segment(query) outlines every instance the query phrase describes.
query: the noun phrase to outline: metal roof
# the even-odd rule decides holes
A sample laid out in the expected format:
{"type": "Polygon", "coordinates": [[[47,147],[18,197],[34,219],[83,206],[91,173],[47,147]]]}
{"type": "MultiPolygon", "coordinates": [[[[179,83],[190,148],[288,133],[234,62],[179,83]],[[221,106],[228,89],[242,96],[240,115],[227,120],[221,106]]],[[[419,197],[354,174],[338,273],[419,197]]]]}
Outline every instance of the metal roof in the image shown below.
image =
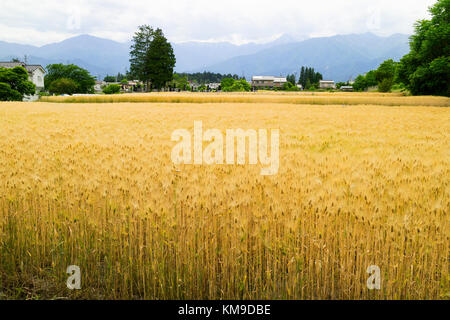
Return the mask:
{"type": "Polygon", "coordinates": [[[274,80],[274,82],[287,82],[287,78],[279,77],[275,77],[274,80]]]}
{"type": "Polygon", "coordinates": [[[0,67],[7,68],[13,68],[18,66],[22,66],[23,67],[30,73],[31,73],[37,69],[41,68],[40,69],[45,73],[45,69],[40,65],[28,65],[22,62],[0,62],[0,67]]]}
{"type": "Polygon", "coordinates": [[[25,64],[26,63],[18,62],[0,62],[0,67],[7,68],[13,68],[17,66],[23,66],[24,68],[25,64]]]}
{"type": "Polygon", "coordinates": [[[287,79],[284,77],[266,76],[252,76],[252,81],[256,81],[265,80],[276,82],[287,82],[287,79]]]}
{"type": "Polygon", "coordinates": [[[253,81],[258,80],[272,80],[272,81],[276,78],[273,76],[252,76],[252,79],[253,81]]]}

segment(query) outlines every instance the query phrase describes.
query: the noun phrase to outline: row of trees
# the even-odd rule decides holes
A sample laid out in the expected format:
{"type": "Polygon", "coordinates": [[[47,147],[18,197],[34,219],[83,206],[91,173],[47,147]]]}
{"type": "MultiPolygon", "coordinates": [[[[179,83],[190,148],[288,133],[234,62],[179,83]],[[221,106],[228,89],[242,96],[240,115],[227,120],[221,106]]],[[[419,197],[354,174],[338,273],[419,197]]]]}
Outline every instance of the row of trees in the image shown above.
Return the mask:
{"type": "MultiPolygon", "coordinates": [[[[93,87],[95,84],[95,78],[90,75],[88,71],[75,65],[51,64],[46,67],[47,73],[44,78],[44,82],[45,90],[51,93],[58,94],[89,93],[93,93],[93,87]]],[[[28,80],[28,73],[25,68],[18,66],[10,69],[0,68],[0,101],[22,101],[25,95],[34,95],[36,87],[32,82],[28,80]]]]}
{"type": "MultiPolygon", "coordinates": [[[[413,95],[429,94],[450,96],[450,0],[438,0],[436,4],[429,9],[432,16],[431,20],[419,20],[415,26],[415,34],[411,37],[410,46],[410,53],[406,55],[398,62],[388,60],[382,63],[378,68],[358,77],[353,85],[355,90],[361,91],[373,86],[378,86],[380,92],[389,92],[395,84],[409,90],[413,95]]],[[[110,82],[126,81],[126,77],[142,80],[146,85],[146,90],[162,88],[169,84],[183,90],[189,89],[188,80],[193,80],[198,83],[221,82],[221,90],[226,91],[250,91],[250,86],[246,80],[236,75],[225,75],[207,72],[190,74],[179,74],[174,76],[173,70],[176,62],[172,47],[165,37],[161,29],[154,29],[146,24],[139,27],[133,38],[130,54],[130,72],[126,75],[109,76],[105,77],[105,81],[110,82]]],[[[88,71],[75,65],[52,64],[47,67],[47,73],[45,77],[45,89],[52,93],[60,94],[65,93],[94,93],[95,78],[90,75],[88,71]]],[[[34,94],[35,88],[33,84],[28,81],[28,73],[23,67],[17,67],[12,69],[0,69],[0,100],[22,100],[24,95],[34,94]]],[[[323,78],[320,73],[309,67],[302,67],[298,81],[305,89],[314,89],[323,78]]],[[[287,75],[288,83],[282,88],[286,90],[296,90],[296,75],[287,75]]]]}
{"type": "Polygon", "coordinates": [[[318,87],[320,80],[323,80],[323,77],[321,73],[317,72],[315,72],[314,68],[306,67],[302,67],[301,69],[298,83],[302,85],[303,88],[308,90],[309,89],[314,86],[314,87],[318,87]]]}
{"type": "Polygon", "coordinates": [[[119,72],[116,76],[112,76],[108,75],[104,77],[103,81],[110,83],[113,82],[123,82],[127,81],[128,75],[123,74],[119,72]]]}
{"type": "MultiPolygon", "coordinates": [[[[228,90],[234,86],[235,89],[240,89],[236,91],[250,91],[246,89],[251,86],[245,80],[245,78],[240,78],[237,74],[233,75],[229,74],[228,75],[217,73],[206,72],[200,73],[173,73],[173,80],[168,84],[172,88],[176,88],[183,91],[191,91],[190,81],[198,84],[202,84],[199,89],[207,89],[207,84],[212,83],[222,83],[224,80],[225,86],[228,90]],[[243,85],[244,90],[240,87],[239,83],[243,85]],[[244,80],[248,84],[244,86],[244,80]]],[[[221,84],[221,89],[223,86],[221,84]]]]}
{"type": "Polygon", "coordinates": [[[190,73],[176,73],[175,72],[174,77],[185,77],[187,80],[195,82],[199,84],[218,83],[220,83],[223,79],[227,78],[231,78],[235,80],[244,79],[243,77],[240,77],[236,74],[223,74],[210,72],[204,71],[206,72],[190,73]]]}
{"type": "Polygon", "coordinates": [[[237,80],[233,78],[225,78],[223,79],[222,79],[220,87],[223,92],[238,92],[251,91],[251,86],[246,80],[242,78],[237,80]]]}
{"type": "Polygon", "coordinates": [[[322,74],[318,72],[316,72],[314,68],[302,66],[299,78],[297,83],[295,74],[289,74],[286,78],[288,83],[282,89],[294,91],[298,84],[302,85],[303,88],[307,90],[311,89],[318,88],[320,80],[324,80],[322,74]]]}
{"type": "Polygon", "coordinates": [[[94,93],[95,78],[91,76],[87,70],[72,64],[67,65],[59,64],[51,64],[46,67],[47,71],[44,81],[45,89],[51,93],[58,94],[88,93],[94,93]]]}
{"type": "Polygon", "coordinates": [[[367,88],[378,86],[378,90],[381,92],[390,92],[394,84],[398,84],[396,77],[397,73],[398,63],[391,59],[385,61],[375,70],[370,71],[365,75],[359,75],[355,80],[353,87],[355,91],[363,91],[369,89],[367,88]]]}
{"type": "Polygon", "coordinates": [[[403,84],[414,95],[429,95],[427,94],[450,96],[450,0],[438,0],[436,4],[429,9],[431,16],[431,20],[420,20],[415,25],[415,34],[411,37],[410,46],[410,53],[404,56],[400,61],[397,67],[397,81],[403,84]]]}
{"type": "Polygon", "coordinates": [[[408,90],[414,95],[437,95],[450,96],[450,0],[438,0],[436,4],[429,9],[432,17],[431,20],[420,20],[415,25],[415,33],[410,39],[410,52],[406,55],[398,62],[391,60],[386,60],[375,70],[370,71],[366,75],[357,77],[353,86],[356,91],[363,91],[370,87],[377,86],[380,92],[389,92],[395,86],[408,90]]]}

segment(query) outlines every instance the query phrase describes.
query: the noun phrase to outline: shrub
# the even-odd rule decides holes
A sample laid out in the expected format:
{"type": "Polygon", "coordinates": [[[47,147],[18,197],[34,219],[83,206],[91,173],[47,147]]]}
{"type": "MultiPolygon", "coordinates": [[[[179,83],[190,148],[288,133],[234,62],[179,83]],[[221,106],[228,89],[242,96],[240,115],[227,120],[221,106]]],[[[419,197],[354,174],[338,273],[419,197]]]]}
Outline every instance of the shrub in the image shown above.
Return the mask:
{"type": "Polygon", "coordinates": [[[59,78],[61,79],[54,80],[49,87],[49,92],[52,93],[59,95],[63,94],[67,94],[71,95],[77,91],[78,87],[77,83],[73,80],[68,78],[59,78]]]}
{"type": "Polygon", "coordinates": [[[379,84],[378,88],[379,92],[390,92],[393,85],[393,79],[391,78],[384,78],[379,84]]]}
{"type": "Polygon", "coordinates": [[[102,89],[105,94],[116,94],[120,92],[121,86],[117,84],[111,84],[102,89]]]}

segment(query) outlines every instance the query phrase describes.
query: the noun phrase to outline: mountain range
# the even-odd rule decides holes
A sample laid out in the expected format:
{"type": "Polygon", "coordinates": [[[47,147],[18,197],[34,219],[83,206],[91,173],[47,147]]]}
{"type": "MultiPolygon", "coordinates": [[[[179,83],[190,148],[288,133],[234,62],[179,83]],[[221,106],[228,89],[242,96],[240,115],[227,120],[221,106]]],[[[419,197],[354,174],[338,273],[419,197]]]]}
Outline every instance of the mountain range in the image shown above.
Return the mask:
{"type": "MultiPolygon", "coordinates": [[[[253,75],[286,75],[290,73],[298,73],[301,66],[310,66],[323,74],[324,78],[339,81],[346,81],[377,67],[381,62],[387,59],[398,60],[409,51],[408,35],[397,34],[387,37],[382,37],[369,33],[362,34],[340,35],[331,37],[313,38],[301,41],[297,41],[285,35],[271,42],[262,44],[250,43],[243,45],[236,45],[226,42],[213,43],[207,42],[172,43],[177,60],[176,72],[200,72],[207,71],[243,75],[249,78],[253,75]]],[[[130,42],[123,43],[87,35],[81,35],[56,43],[48,44],[41,47],[11,43],[0,41],[0,61],[6,61],[16,57],[22,60],[26,54],[28,63],[46,65],[53,63],[73,63],[85,68],[98,78],[102,78],[107,74],[114,75],[119,72],[124,73],[129,67],[129,54],[130,42]]]]}

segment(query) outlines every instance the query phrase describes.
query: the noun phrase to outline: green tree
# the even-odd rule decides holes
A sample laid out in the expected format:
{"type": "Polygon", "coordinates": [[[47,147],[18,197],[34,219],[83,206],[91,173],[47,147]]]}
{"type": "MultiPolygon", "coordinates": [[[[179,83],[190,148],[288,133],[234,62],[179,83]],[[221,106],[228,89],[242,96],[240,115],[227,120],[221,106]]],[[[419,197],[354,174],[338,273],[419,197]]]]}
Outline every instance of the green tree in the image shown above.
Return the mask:
{"type": "Polygon", "coordinates": [[[67,78],[61,78],[52,82],[48,89],[50,93],[59,95],[64,94],[68,94],[72,95],[73,94],[77,91],[78,85],[74,80],[67,78]]]}
{"type": "Polygon", "coordinates": [[[365,89],[376,86],[378,83],[375,75],[376,71],[374,70],[370,70],[365,76],[366,85],[365,89]]]}
{"type": "Polygon", "coordinates": [[[127,79],[127,76],[123,74],[122,74],[119,72],[116,77],[117,81],[118,82],[122,82],[122,81],[127,79]]]}
{"type": "Polygon", "coordinates": [[[204,71],[205,72],[189,73],[174,73],[174,78],[177,77],[186,77],[188,81],[189,80],[196,81],[196,82],[201,84],[214,83],[219,83],[225,78],[231,78],[237,80],[239,79],[239,76],[235,74],[233,75],[229,74],[227,75],[225,74],[215,73],[204,71]]]}
{"type": "Polygon", "coordinates": [[[231,90],[231,87],[233,87],[235,80],[232,78],[223,78],[221,82],[221,90],[223,91],[227,91],[231,90]]]}
{"type": "Polygon", "coordinates": [[[150,81],[155,88],[160,89],[164,87],[166,83],[172,80],[173,74],[173,70],[177,61],[173,52],[173,48],[164,35],[161,29],[157,29],[155,32],[153,41],[151,42],[149,52],[149,59],[150,63],[149,70],[150,81]]]}
{"type": "Polygon", "coordinates": [[[282,90],[289,91],[299,91],[298,87],[294,84],[291,83],[291,82],[287,82],[283,84],[282,89],[282,90]]]}
{"type": "Polygon", "coordinates": [[[396,67],[397,63],[390,59],[383,62],[374,73],[376,81],[379,83],[385,79],[394,79],[396,72],[396,67]]]}
{"type": "Polygon", "coordinates": [[[406,55],[401,59],[398,67],[396,80],[404,85],[410,90],[413,95],[441,95],[450,96],[450,0],[438,0],[429,10],[432,16],[431,20],[420,20],[415,25],[415,33],[410,39],[410,53],[406,55]]]}
{"type": "Polygon", "coordinates": [[[288,75],[286,79],[287,79],[287,81],[293,85],[294,87],[296,83],[296,79],[295,74],[291,74],[293,75],[288,75]]]}
{"type": "Polygon", "coordinates": [[[306,67],[302,67],[300,73],[299,82],[297,83],[301,84],[304,89],[309,89],[314,86],[314,87],[318,87],[320,80],[323,80],[323,77],[321,73],[317,72],[315,72],[314,68],[306,67]]]}
{"type": "Polygon", "coordinates": [[[378,91],[381,92],[390,92],[392,88],[393,84],[393,79],[391,78],[383,78],[378,84],[378,91]]]}
{"type": "Polygon", "coordinates": [[[315,73],[314,74],[314,84],[318,86],[320,81],[323,80],[323,77],[321,73],[317,72],[315,73]]]}
{"type": "Polygon", "coordinates": [[[117,78],[116,80],[116,77],[107,75],[108,76],[105,76],[103,81],[108,82],[116,82],[117,78]]]}
{"type": "Polygon", "coordinates": [[[103,93],[108,94],[115,94],[120,92],[121,86],[117,84],[110,84],[104,88],[102,89],[103,93]]]}
{"type": "Polygon", "coordinates": [[[336,84],[336,88],[339,89],[343,86],[349,86],[349,82],[339,82],[336,84]]]}
{"type": "MultiPolygon", "coordinates": [[[[377,70],[371,70],[365,75],[359,75],[355,80],[355,81],[353,85],[353,89],[356,91],[364,91],[371,87],[379,85],[379,82],[377,81],[376,74],[377,70]]],[[[387,65],[389,65],[389,63],[386,64],[386,65],[382,67],[380,71],[381,71],[385,70],[387,65]]],[[[379,76],[382,82],[384,78],[380,75],[382,74],[381,72],[379,76]]],[[[386,86],[389,82],[385,81],[384,86],[386,86]]],[[[393,79],[390,76],[386,78],[393,79]]]]}
{"type": "Polygon", "coordinates": [[[303,87],[304,88],[306,84],[305,69],[302,65],[302,67],[300,73],[299,82],[303,87]]]}
{"type": "Polygon", "coordinates": [[[396,71],[397,63],[395,62],[391,59],[390,59],[383,62],[374,73],[375,81],[376,79],[379,89],[380,92],[390,92],[393,84],[394,84],[394,80],[396,73],[396,71]]]}
{"type": "Polygon", "coordinates": [[[140,80],[146,83],[147,91],[149,90],[151,81],[153,87],[159,89],[165,86],[166,83],[172,80],[173,75],[173,71],[176,61],[171,44],[166,39],[161,29],[154,29],[148,25],[144,25],[139,27],[133,38],[133,42],[130,53],[130,73],[135,76],[140,80]]]}
{"type": "Polygon", "coordinates": [[[251,91],[251,85],[244,79],[234,80],[236,79],[230,78],[223,78],[221,82],[221,90],[225,92],[236,92],[251,91]]]}
{"type": "Polygon", "coordinates": [[[77,85],[76,93],[94,93],[95,78],[91,76],[88,71],[75,65],[71,64],[67,65],[59,64],[51,64],[46,67],[47,73],[44,79],[45,89],[49,90],[50,87],[53,81],[63,78],[73,80],[77,85]]]}
{"type": "Polygon", "coordinates": [[[246,80],[241,78],[242,79],[238,79],[240,80],[235,81],[235,86],[238,86],[239,90],[232,90],[235,91],[251,91],[251,86],[246,80]]]}
{"type": "Polygon", "coordinates": [[[25,94],[26,95],[33,95],[35,92],[35,85],[30,81],[28,81],[28,73],[25,68],[21,66],[17,66],[10,69],[0,68],[0,101],[22,101],[25,94]]]}
{"type": "Polygon", "coordinates": [[[189,85],[189,83],[187,77],[181,77],[177,75],[177,79],[175,81],[175,85],[178,89],[183,91],[190,90],[189,85]]]}
{"type": "Polygon", "coordinates": [[[153,28],[147,25],[142,25],[144,26],[139,26],[138,30],[133,37],[130,54],[130,73],[134,75],[138,79],[146,83],[146,90],[149,91],[150,73],[150,66],[149,55],[150,45],[152,41],[154,36],[154,32],[153,28]]]}
{"type": "Polygon", "coordinates": [[[306,80],[306,84],[304,88],[307,90],[309,90],[310,89],[312,85],[310,80],[309,78],[306,80]]]}
{"type": "Polygon", "coordinates": [[[366,79],[366,77],[362,75],[359,75],[355,80],[353,87],[355,91],[363,91],[367,89],[368,87],[366,79]]]}

